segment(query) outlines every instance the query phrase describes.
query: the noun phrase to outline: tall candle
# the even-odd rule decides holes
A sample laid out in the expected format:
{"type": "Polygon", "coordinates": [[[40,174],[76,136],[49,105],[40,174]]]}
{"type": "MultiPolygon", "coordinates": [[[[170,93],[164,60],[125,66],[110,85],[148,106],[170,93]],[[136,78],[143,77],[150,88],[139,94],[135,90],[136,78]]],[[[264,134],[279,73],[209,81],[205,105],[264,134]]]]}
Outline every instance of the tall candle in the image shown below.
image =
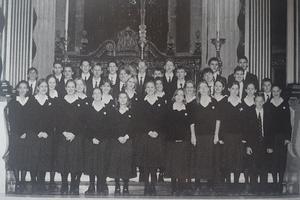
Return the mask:
{"type": "Polygon", "coordinates": [[[220,37],[220,0],[216,0],[217,2],[217,26],[216,30],[217,34],[217,39],[221,38],[220,37]]]}
{"type": "Polygon", "coordinates": [[[68,31],[69,17],[69,0],[66,0],[66,4],[65,15],[65,39],[67,43],[68,40],[68,31]]]}

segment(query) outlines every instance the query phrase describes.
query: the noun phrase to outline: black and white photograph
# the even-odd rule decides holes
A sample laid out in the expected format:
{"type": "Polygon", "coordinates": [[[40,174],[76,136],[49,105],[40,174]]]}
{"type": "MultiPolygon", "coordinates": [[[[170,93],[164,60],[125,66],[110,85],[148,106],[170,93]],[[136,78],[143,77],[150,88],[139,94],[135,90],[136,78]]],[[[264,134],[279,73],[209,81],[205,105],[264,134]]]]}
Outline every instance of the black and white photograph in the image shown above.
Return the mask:
{"type": "Polygon", "coordinates": [[[0,199],[78,199],[101,198],[126,199],[130,198],[151,199],[300,199],[300,1],[296,0],[0,0],[0,199]]]}

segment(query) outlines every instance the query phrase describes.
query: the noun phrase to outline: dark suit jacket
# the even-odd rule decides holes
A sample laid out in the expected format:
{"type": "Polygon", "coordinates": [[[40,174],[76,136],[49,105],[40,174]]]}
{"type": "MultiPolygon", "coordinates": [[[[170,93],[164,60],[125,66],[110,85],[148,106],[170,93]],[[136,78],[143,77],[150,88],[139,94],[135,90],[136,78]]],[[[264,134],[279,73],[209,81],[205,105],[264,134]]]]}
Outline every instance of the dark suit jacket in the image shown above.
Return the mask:
{"type": "Polygon", "coordinates": [[[170,100],[172,97],[177,88],[177,77],[175,75],[174,73],[174,77],[173,75],[172,81],[171,81],[168,83],[165,75],[163,78],[163,83],[164,89],[166,96],[167,100],[170,100]]]}
{"type": "MultiPolygon", "coordinates": [[[[92,97],[93,89],[94,89],[93,84],[93,78],[89,78],[86,83],[86,94],[88,97],[92,97]]],[[[98,88],[100,88],[103,83],[103,79],[102,76],[99,84],[98,82],[98,88]]]]}
{"type": "MultiPolygon", "coordinates": [[[[259,89],[259,85],[257,76],[249,72],[247,72],[246,77],[244,81],[246,87],[249,83],[254,83],[255,86],[258,91],[259,89]]],[[[232,74],[228,76],[228,84],[232,83],[235,79],[234,78],[234,74],[232,74]]]]}
{"type": "Polygon", "coordinates": [[[57,92],[59,97],[64,97],[65,93],[65,88],[64,77],[63,74],[59,82],[58,78],[57,80],[56,90],[57,92]]]}
{"type": "Polygon", "coordinates": [[[154,79],[150,76],[146,75],[144,81],[142,85],[140,85],[139,80],[137,75],[137,86],[136,90],[139,97],[143,97],[145,94],[145,86],[148,81],[152,80],[154,79]]]}

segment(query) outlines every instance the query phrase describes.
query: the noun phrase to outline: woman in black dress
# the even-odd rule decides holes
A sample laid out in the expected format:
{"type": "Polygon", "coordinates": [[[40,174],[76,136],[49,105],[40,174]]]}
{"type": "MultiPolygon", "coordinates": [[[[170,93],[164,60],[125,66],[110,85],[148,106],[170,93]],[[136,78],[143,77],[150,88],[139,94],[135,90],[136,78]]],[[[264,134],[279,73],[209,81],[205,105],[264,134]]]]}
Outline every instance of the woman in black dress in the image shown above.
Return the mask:
{"type": "Polygon", "coordinates": [[[41,79],[37,81],[37,94],[33,97],[32,112],[33,120],[32,118],[33,133],[30,139],[32,143],[31,147],[31,159],[27,162],[30,162],[32,166],[31,173],[34,178],[33,183],[33,190],[41,193],[46,190],[45,183],[45,176],[46,172],[50,172],[53,168],[52,164],[53,160],[52,150],[54,129],[55,124],[53,120],[52,121],[54,113],[52,108],[54,105],[51,101],[47,95],[48,91],[48,85],[46,79],[41,79]]]}
{"type": "Polygon", "coordinates": [[[102,94],[102,101],[105,105],[107,107],[111,109],[115,107],[115,103],[112,95],[112,89],[111,82],[107,79],[105,80],[104,80],[101,86],[102,94]]]}
{"type": "Polygon", "coordinates": [[[166,142],[167,140],[166,165],[166,176],[171,178],[172,190],[172,194],[179,195],[183,192],[185,188],[186,180],[190,178],[189,161],[189,157],[191,148],[190,139],[190,115],[187,111],[185,103],[184,89],[177,89],[172,99],[173,104],[169,106],[167,116],[167,120],[164,122],[167,123],[166,142]]]}
{"type": "Polygon", "coordinates": [[[242,162],[243,154],[244,150],[242,141],[243,139],[243,134],[245,126],[245,111],[238,95],[239,91],[239,83],[235,81],[230,84],[228,89],[230,94],[226,101],[222,110],[221,109],[222,116],[220,130],[220,137],[224,142],[224,147],[223,151],[225,176],[226,176],[226,182],[230,184],[230,174],[233,173],[234,175],[234,183],[238,183],[240,174],[242,169],[242,162]]]}
{"type": "Polygon", "coordinates": [[[26,173],[29,169],[29,163],[28,161],[31,156],[29,151],[30,147],[28,140],[28,135],[32,133],[31,123],[31,119],[32,101],[28,95],[29,90],[29,86],[27,81],[20,81],[16,87],[17,93],[16,97],[11,100],[8,104],[8,116],[10,127],[10,132],[11,134],[9,138],[9,155],[8,166],[13,170],[15,179],[16,180],[15,187],[15,193],[22,193],[25,188],[25,179],[26,173]],[[21,177],[19,176],[21,171],[21,177]]]}
{"type": "Polygon", "coordinates": [[[268,154],[272,155],[272,169],[273,179],[276,184],[277,182],[277,191],[281,193],[283,188],[283,180],[284,172],[286,167],[287,155],[287,147],[290,143],[291,139],[291,134],[292,130],[291,123],[290,110],[289,103],[280,96],[282,91],[280,87],[275,84],[272,88],[272,95],[273,97],[270,102],[269,107],[272,116],[271,121],[270,135],[266,136],[267,140],[268,149],[267,150],[268,154]],[[279,176],[279,181],[277,178],[277,173],[279,176]]]}
{"type": "Polygon", "coordinates": [[[144,195],[155,195],[156,193],[155,185],[157,181],[156,172],[159,167],[161,167],[163,153],[162,147],[164,110],[164,103],[155,93],[155,85],[153,81],[146,82],[146,95],[140,106],[138,118],[140,121],[138,122],[140,126],[140,132],[141,141],[143,145],[143,149],[141,149],[140,163],[144,170],[145,178],[145,184],[144,195]],[[151,184],[149,181],[149,174],[151,177],[151,184]]]}
{"type": "Polygon", "coordinates": [[[95,194],[95,176],[97,176],[97,194],[102,194],[107,195],[108,191],[106,183],[107,171],[108,163],[107,165],[108,146],[109,122],[109,114],[110,114],[102,101],[102,91],[98,88],[93,89],[93,101],[88,106],[85,113],[86,125],[87,130],[86,130],[84,150],[84,172],[89,175],[90,180],[90,184],[88,189],[84,194],[90,195],[95,194]]]}
{"type": "Polygon", "coordinates": [[[192,177],[195,177],[196,181],[196,185],[197,189],[200,189],[200,179],[206,179],[210,190],[214,189],[213,188],[214,174],[214,145],[217,144],[218,140],[220,124],[220,119],[216,111],[216,101],[210,97],[210,90],[206,82],[203,81],[199,83],[197,90],[197,105],[192,113],[191,128],[191,142],[195,148],[194,154],[192,161],[192,177]]]}
{"type": "Polygon", "coordinates": [[[68,80],[66,84],[66,91],[67,93],[64,98],[60,100],[59,105],[59,112],[57,116],[59,118],[58,141],[58,149],[56,165],[57,171],[61,173],[62,181],[61,194],[68,194],[69,190],[68,185],[68,174],[71,173],[71,182],[70,193],[78,195],[79,179],[81,172],[83,168],[83,161],[82,138],[82,115],[83,111],[82,106],[82,102],[76,94],[76,83],[72,80],[68,80]]]}
{"type": "Polygon", "coordinates": [[[120,195],[120,179],[122,179],[124,184],[122,192],[124,196],[129,194],[129,189],[128,187],[129,179],[135,177],[136,174],[133,163],[133,151],[132,140],[134,136],[134,131],[135,117],[133,112],[129,107],[130,101],[127,92],[120,92],[118,96],[117,104],[116,109],[112,111],[111,118],[111,123],[112,131],[110,136],[111,140],[111,153],[109,161],[108,177],[115,178],[115,195],[120,195]]]}
{"type": "Polygon", "coordinates": [[[254,98],[255,100],[255,95],[257,91],[255,87],[254,83],[248,83],[248,85],[246,85],[246,91],[247,95],[246,96],[242,101],[242,103],[247,113],[249,110],[249,109],[253,108],[255,105],[254,98]]]}
{"type": "Polygon", "coordinates": [[[137,81],[136,77],[132,76],[133,77],[130,77],[127,81],[125,85],[125,91],[127,94],[128,95],[131,106],[131,109],[134,111],[132,112],[136,112],[136,110],[138,106],[139,100],[138,95],[136,91],[137,81]]]}

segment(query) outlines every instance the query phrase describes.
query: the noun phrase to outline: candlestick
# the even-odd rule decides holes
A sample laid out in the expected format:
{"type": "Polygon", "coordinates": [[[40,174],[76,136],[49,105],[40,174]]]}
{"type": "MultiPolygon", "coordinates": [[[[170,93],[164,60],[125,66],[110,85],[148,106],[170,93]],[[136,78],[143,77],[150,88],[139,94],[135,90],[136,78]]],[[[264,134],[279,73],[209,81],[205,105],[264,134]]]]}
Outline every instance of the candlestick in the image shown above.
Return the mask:
{"type": "Polygon", "coordinates": [[[220,0],[216,0],[217,2],[217,26],[216,30],[217,34],[217,39],[221,38],[220,37],[220,0]]]}
{"type": "Polygon", "coordinates": [[[69,18],[69,0],[66,0],[66,4],[65,15],[65,50],[67,51],[68,34],[68,30],[69,18]]]}

